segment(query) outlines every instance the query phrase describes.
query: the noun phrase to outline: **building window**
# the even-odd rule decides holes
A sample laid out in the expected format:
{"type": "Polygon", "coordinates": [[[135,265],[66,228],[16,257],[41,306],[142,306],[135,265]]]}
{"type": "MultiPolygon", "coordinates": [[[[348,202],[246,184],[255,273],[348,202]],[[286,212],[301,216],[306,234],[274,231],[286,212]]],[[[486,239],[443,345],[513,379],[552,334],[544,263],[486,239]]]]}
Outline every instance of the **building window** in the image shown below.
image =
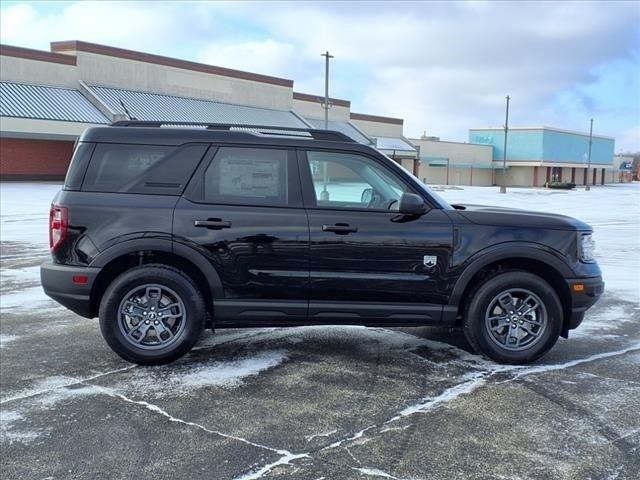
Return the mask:
{"type": "Polygon", "coordinates": [[[561,182],[562,180],[562,167],[554,167],[552,168],[551,177],[551,182],[561,182]]]}

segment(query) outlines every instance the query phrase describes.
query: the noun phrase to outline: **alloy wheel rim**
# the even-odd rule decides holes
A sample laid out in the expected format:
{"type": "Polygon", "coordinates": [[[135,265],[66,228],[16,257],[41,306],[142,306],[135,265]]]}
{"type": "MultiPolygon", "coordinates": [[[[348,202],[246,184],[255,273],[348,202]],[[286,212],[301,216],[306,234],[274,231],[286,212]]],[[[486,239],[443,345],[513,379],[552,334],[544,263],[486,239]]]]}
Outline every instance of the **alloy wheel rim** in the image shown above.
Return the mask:
{"type": "Polygon", "coordinates": [[[530,348],[541,340],[548,325],[548,316],[546,308],[539,296],[529,290],[517,288],[502,291],[490,301],[485,314],[485,327],[491,340],[501,348],[511,351],[520,351],[530,348]]]}
{"type": "Polygon", "coordinates": [[[173,343],[182,335],[186,321],[186,311],[183,301],[177,293],[168,287],[157,284],[145,284],[136,287],[128,292],[123,298],[118,309],[118,323],[120,330],[127,342],[138,348],[153,350],[164,348],[173,343]]]}

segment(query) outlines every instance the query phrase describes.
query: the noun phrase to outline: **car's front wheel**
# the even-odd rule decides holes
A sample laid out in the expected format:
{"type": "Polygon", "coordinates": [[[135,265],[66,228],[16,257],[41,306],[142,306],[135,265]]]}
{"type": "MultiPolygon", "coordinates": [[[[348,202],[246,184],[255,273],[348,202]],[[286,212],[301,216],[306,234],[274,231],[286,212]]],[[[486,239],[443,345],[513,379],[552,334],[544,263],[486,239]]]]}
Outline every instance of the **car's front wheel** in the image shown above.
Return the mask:
{"type": "Polygon", "coordinates": [[[149,264],[137,267],[123,273],[112,282],[103,296],[99,312],[100,326],[104,339],[115,352],[124,359],[137,364],[152,365],[169,363],[187,353],[197,341],[203,329],[206,314],[205,303],[199,290],[190,278],[175,268],[162,265],[149,264]]]}
{"type": "Polygon", "coordinates": [[[498,274],[486,280],[475,290],[465,312],[464,325],[465,336],[475,350],[501,363],[518,364],[528,363],[539,358],[551,349],[558,339],[562,326],[562,307],[558,296],[552,287],[543,279],[531,273],[520,271],[511,271],[498,274]]]}

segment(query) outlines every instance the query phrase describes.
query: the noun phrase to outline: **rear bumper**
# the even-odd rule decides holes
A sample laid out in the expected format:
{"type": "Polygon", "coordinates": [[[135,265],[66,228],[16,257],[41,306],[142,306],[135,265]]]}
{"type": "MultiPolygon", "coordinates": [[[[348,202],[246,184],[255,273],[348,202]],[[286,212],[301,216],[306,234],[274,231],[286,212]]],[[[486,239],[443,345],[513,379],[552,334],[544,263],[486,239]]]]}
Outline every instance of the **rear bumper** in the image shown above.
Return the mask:
{"type": "Polygon", "coordinates": [[[568,330],[577,328],[583,320],[585,312],[596,303],[604,291],[604,283],[601,276],[596,277],[569,279],[566,280],[571,294],[571,314],[565,327],[568,330]]]}
{"type": "Polygon", "coordinates": [[[95,268],[62,265],[51,262],[46,262],[41,267],[41,283],[45,293],[54,300],[75,313],[86,318],[92,318],[90,298],[93,284],[101,269],[95,268]],[[74,278],[79,276],[86,277],[86,283],[82,284],[74,283],[74,278]]]}

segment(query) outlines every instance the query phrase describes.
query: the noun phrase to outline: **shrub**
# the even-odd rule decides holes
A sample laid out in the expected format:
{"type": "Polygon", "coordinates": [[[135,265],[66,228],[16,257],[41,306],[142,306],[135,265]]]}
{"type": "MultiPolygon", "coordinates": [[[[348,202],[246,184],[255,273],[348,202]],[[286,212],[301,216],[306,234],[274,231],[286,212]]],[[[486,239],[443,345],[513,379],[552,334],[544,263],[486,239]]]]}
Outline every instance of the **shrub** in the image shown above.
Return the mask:
{"type": "Polygon", "coordinates": [[[555,189],[563,189],[568,190],[573,189],[577,186],[576,185],[575,183],[567,182],[548,182],[545,184],[546,188],[555,189]]]}

